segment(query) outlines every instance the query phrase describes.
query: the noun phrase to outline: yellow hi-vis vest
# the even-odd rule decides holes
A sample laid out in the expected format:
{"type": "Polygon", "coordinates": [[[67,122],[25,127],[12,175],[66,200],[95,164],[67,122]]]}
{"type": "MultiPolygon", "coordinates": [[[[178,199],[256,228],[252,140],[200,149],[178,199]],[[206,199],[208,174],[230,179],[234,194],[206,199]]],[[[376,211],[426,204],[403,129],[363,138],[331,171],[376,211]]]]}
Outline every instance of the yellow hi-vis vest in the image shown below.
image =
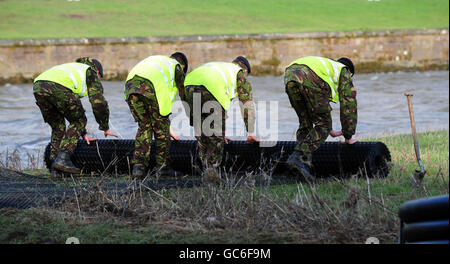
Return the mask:
{"type": "Polygon", "coordinates": [[[34,82],[39,81],[51,81],[59,84],[71,90],[75,93],[82,97],[87,96],[86,74],[87,70],[90,66],[86,64],[73,62],[75,63],[68,63],[55,66],[47,70],[34,79],[34,82]]]}
{"type": "Polygon", "coordinates": [[[211,62],[200,66],[187,75],[184,84],[185,86],[192,85],[201,85],[206,87],[206,88],[222,106],[225,110],[229,109],[231,100],[237,95],[236,89],[237,73],[243,69],[234,63],[218,62],[211,62]]]}
{"type": "Polygon", "coordinates": [[[296,60],[289,64],[288,67],[294,64],[302,65],[306,65],[320,77],[324,81],[329,84],[331,89],[330,100],[337,104],[339,99],[339,95],[337,91],[339,85],[339,81],[340,75],[342,68],[346,67],[345,65],[336,61],[327,58],[314,56],[307,56],[309,57],[304,57],[296,60]]]}
{"type": "MultiPolygon", "coordinates": [[[[126,82],[128,81],[137,75],[150,81],[154,87],[159,107],[159,111],[162,116],[166,116],[170,114],[173,102],[178,91],[175,82],[175,70],[176,66],[181,64],[176,60],[166,56],[157,55],[155,56],[151,56],[143,60],[133,67],[126,78],[126,82]]],[[[125,100],[127,98],[126,87],[125,89],[125,100]]]]}

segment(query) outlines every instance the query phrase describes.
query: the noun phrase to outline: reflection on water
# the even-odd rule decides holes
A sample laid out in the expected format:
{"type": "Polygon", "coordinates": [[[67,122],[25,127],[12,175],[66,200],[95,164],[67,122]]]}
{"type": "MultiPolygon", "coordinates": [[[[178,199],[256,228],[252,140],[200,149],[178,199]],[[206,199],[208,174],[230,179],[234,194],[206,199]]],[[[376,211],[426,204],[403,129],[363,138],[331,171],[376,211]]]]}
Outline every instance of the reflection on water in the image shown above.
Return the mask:
{"type": "MultiPolygon", "coordinates": [[[[414,94],[412,99],[417,130],[422,131],[449,128],[449,71],[431,71],[429,72],[405,72],[370,74],[357,74],[354,78],[354,84],[357,90],[358,108],[358,122],[356,138],[403,133],[410,133],[410,123],[405,92],[414,94]]],[[[20,85],[8,84],[0,87],[0,154],[17,148],[23,153],[27,152],[34,153],[45,146],[49,142],[50,134],[50,127],[44,123],[40,112],[35,103],[32,91],[32,84],[20,85]]],[[[264,115],[269,116],[269,109],[278,109],[278,114],[271,113],[271,118],[264,118],[265,122],[260,122],[260,129],[256,132],[263,138],[275,140],[295,140],[295,132],[298,126],[298,119],[285,94],[282,76],[267,76],[265,77],[250,77],[259,118],[264,115]],[[270,108],[269,100],[273,102],[270,108]],[[267,111],[262,111],[265,106],[267,111]]],[[[105,89],[105,96],[109,103],[110,109],[111,130],[124,138],[134,138],[137,127],[124,100],[122,82],[103,82],[105,89]]],[[[227,127],[227,135],[235,139],[242,139],[244,135],[244,127],[238,104],[235,100],[228,114],[227,127]]],[[[192,139],[193,129],[189,127],[188,120],[181,107],[181,102],[177,101],[173,108],[172,120],[176,123],[174,130],[183,139],[192,139]]],[[[91,136],[103,138],[103,133],[98,130],[88,98],[82,100],[88,119],[87,129],[91,136]]],[[[339,105],[331,103],[333,120],[333,128],[337,130],[341,129],[339,118],[339,105]]]]}

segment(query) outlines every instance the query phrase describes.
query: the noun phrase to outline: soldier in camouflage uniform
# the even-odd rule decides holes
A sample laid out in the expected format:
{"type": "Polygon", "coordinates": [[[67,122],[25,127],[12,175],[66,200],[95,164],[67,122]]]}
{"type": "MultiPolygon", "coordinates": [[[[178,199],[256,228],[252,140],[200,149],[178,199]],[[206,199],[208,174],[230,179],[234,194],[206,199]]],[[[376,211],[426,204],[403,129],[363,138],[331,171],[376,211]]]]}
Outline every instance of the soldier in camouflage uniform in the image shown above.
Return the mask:
{"type": "Polygon", "coordinates": [[[340,58],[337,62],[326,58],[314,57],[306,57],[293,62],[286,68],[284,78],[285,88],[292,106],[295,110],[299,119],[299,128],[296,133],[297,139],[297,144],[293,153],[288,159],[287,163],[290,168],[299,172],[308,180],[314,179],[310,173],[312,158],[312,154],[326,139],[330,135],[334,137],[343,135],[347,144],[352,144],[357,141],[351,137],[355,134],[357,119],[357,110],[356,91],[351,80],[354,73],[354,66],[350,59],[346,58],[340,58]],[[332,131],[332,125],[331,108],[329,101],[340,102],[340,118],[342,127],[342,131],[332,131]],[[316,72],[311,69],[311,67],[315,68],[316,72]],[[334,71],[333,76],[330,71],[334,71]],[[334,90],[330,85],[334,86],[334,90]]]}
{"type": "MultiPolygon", "coordinates": [[[[225,129],[226,109],[223,108],[223,105],[219,105],[218,99],[213,95],[212,91],[213,87],[207,87],[200,81],[194,81],[192,82],[187,79],[185,82],[185,91],[179,93],[182,100],[188,103],[189,109],[190,124],[195,130],[200,132],[195,134],[198,142],[198,156],[201,161],[204,179],[208,182],[215,182],[220,178],[218,169],[223,157],[224,145],[231,139],[225,138],[225,129]],[[210,117],[211,113],[202,113],[199,122],[195,122],[194,104],[196,103],[196,96],[200,97],[200,104],[199,109],[203,109],[203,106],[208,102],[212,102],[219,106],[215,109],[220,109],[219,114],[215,110],[213,114],[218,114],[217,119],[222,123],[218,124],[214,122],[210,122],[210,132],[206,134],[202,126],[206,118],[210,117]],[[187,83],[195,83],[190,85],[187,83]]],[[[239,56],[233,62],[233,64],[239,66],[237,74],[231,78],[235,78],[237,96],[240,102],[241,111],[248,134],[247,142],[259,142],[254,133],[255,119],[255,112],[252,100],[252,88],[250,83],[246,77],[251,71],[250,65],[245,57],[239,56]]]]}
{"type": "Polygon", "coordinates": [[[87,94],[91,103],[94,114],[100,130],[105,131],[104,135],[117,136],[109,131],[109,110],[107,102],[103,96],[103,88],[99,78],[103,76],[103,70],[99,61],[88,57],[76,59],[76,63],[69,63],[69,68],[64,68],[65,64],[56,66],[43,73],[36,78],[34,83],[33,92],[38,107],[39,107],[45,122],[52,127],[51,142],[50,160],[54,161],[52,167],[52,174],[55,170],[70,173],[80,173],[80,169],[75,167],[70,160],[70,156],[73,152],[77,145],[78,140],[81,136],[89,143],[96,138],[89,138],[85,130],[87,119],[80,98],[87,94]],[[85,74],[85,77],[81,76],[78,84],[75,76],[77,71],[67,74],[70,70],[70,65],[83,68],[81,75],[85,74]],[[76,87],[82,85],[88,90],[83,94],[79,91],[75,91],[76,87]],[[66,131],[65,119],[70,123],[66,131]],[[85,81],[83,84],[83,77],[85,81]]]}
{"type": "Polygon", "coordinates": [[[145,176],[150,163],[150,157],[152,138],[153,133],[155,137],[155,147],[156,167],[149,173],[161,176],[176,176],[182,174],[170,168],[169,152],[170,146],[170,138],[178,139],[172,132],[170,128],[170,121],[169,117],[173,100],[168,102],[163,98],[157,96],[158,91],[174,89],[173,98],[176,93],[176,89],[183,90],[185,74],[188,68],[188,62],[186,56],[180,52],[176,52],[169,57],[159,56],[150,56],[145,60],[140,62],[141,71],[132,72],[139,64],[131,70],[126,82],[125,89],[125,99],[135,120],[138,124],[138,128],[135,140],[135,150],[132,161],[133,165],[132,178],[142,179],[145,176]],[[167,74],[165,81],[172,79],[175,83],[174,87],[170,87],[161,77],[158,82],[158,77],[167,74]],[[171,67],[175,67],[173,77],[168,73],[171,69],[165,65],[175,62],[179,62],[176,66],[173,63],[171,67]],[[165,105],[166,112],[162,114],[165,105]],[[150,79],[153,73],[153,80],[150,79]]]}

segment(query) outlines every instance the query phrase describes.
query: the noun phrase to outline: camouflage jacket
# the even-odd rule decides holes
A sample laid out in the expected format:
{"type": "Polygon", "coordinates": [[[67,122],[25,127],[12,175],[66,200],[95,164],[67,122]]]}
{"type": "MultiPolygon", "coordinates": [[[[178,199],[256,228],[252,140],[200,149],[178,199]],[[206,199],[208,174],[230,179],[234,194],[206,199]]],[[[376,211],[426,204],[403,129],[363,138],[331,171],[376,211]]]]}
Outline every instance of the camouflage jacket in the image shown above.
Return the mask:
{"type": "Polygon", "coordinates": [[[79,62],[92,66],[87,70],[86,77],[86,82],[88,90],[88,95],[90,103],[91,103],[95,119],[99,125],[99,130],[106,131],[109,129],[109,109],[108,104],[106,100],[103,95],[104,90],[102,85],[99,79],[94,65],[90,57],[80,58],[79,62]]]}
{"type": "Polygon", "coordinates": [[[253,102],[252,88],[250,83],[242,71],[239,71],[237,78],[237,88],[238,98],[241,103],[240,105],[241,113],[243,117],[246,128],[249,133],[253,133],[255,129],[255,110],[253,102]]]}
{"type": "Polygon", "coordinates": [[[350,72],[347,68],[343,68],[341,71],[338,90],[339,95],[340,111],[340,120],[343,134],[346,139],[350,139],[355,133],[357,122],[357,107],[356,90],[353,84],[352,79],[350,72]]]}

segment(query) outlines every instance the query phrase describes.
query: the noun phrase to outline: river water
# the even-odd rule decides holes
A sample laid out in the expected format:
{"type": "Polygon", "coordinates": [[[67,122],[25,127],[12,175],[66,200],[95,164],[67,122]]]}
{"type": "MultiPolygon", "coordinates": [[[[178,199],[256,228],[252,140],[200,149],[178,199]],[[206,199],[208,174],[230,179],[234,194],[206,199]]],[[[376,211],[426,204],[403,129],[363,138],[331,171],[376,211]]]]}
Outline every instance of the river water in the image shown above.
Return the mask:
{"type": "MultiPolygon", "coordinates": [[[[354,84],[357,90],[358,110],[358,121],[356,139],[362,139],[373,136],[390,135],[411,132],[407,101],[403,93],[413,93],[412,99],[417,130],[422,131],[444,129],[449,129],[449,71],[430,71],[428,72],[404,72],[365,74],[357,74],[354,78],[354,84]]],[[[32,84],[7,84],[0,87],[0,152],[2,160],[6,153],[18,149],[22,158],[28,153],[33,154],[41,152],[49,141],[51,131],[49,126],[45,124],[32,94],[32,84]]],[[[298,126],[298,119],[284,91],[283,80],[282,76],[250,77],[257,114],[257,135],[264,140],[295,140],[295,132],[298,126]]],[[[108,82],[103,82],[106,97],[110,107],[110,123],[111,131],[127,139],[134,138],[137,127],[124,100],[122,82],[108,82]]],[[[182,108],[178,95],[177,100],[173,107],[172,124],[175,132],[182,139],[193,139],[194,133],[182,108]]],[[[226,135],[233,139],[245,139],[244,127],[237,100],[234,100],[228,114],[226,135]]],[[[87,130],[91,137],[104,138],[95,121],[90,104],[87,98],[82,99],[88,120],[87,130]]],[[[340,130],[339,111],[339,104],[332,104],[333,129],[340,130]]],[[[339,140],[329,137],[328,140],[339,140]]]]}

